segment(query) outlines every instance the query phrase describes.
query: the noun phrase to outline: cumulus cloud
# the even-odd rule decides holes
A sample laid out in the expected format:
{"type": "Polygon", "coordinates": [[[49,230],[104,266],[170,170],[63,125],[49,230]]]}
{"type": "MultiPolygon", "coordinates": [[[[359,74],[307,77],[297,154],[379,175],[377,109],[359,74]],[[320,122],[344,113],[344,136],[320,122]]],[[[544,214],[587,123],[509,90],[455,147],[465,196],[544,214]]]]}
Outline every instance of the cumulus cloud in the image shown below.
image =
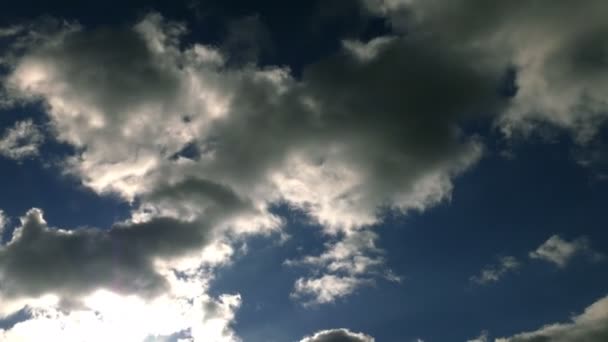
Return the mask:
{"type": "Polygon", "coordinates": [[[481,58],[489,58],[492,63],[512,67],[516,72],[516,93],[497,123],[506,134],[527,133],[541,126],[548,124],[571,131],[579,143],[584,143],[593,138],[602,123],[606,121],[607,104],[603,95],[607,90],[608,80],[604,71],[607,64],[608,25],[604,19],[608,6],[603,0],[590,0],[577,5],[565,0],[556,1],[546,0],[530,3],[524,0],[512,1],[490,6],[485,2],[478,0],[445,1],[441,0],[361,0],[372,13],[388,17],[396,30],[410,33],[415,32],[440,36],[448,43],[456,43],[479,50],[481,58]]]}
{"type": "Polygon", "coordinates": [[[589,240],[585,237],[580,237],[571,241],[564,240],[558,235],[553,235],[535,250],[529,253],[530,258],[542,260],[553,263],[560,267],[565,267],[576,255],[586,255],[592,260],[601,260],[604,256],[591,248],[589,240]]]}
{"type": "MultiPolygon", "coordinates": [[[[268,209],[281,202],[306,213],[332,241],[320,256],[305,258],[303,262],[324,268],[319,278],[299,279],[296,287],[313,289],[320,282],[336,284],[335,289],[320,295],[322,303],[352,291],[375,275],[389,272],[377,266],[384,262],[370,227],[379,222],[385,210],[422,210],[450,197],[453,177],[465,171],[480,158],[483,148],[479,140],[460,131],[459,124],[497,109],[503,104],[496,91],[502,72],[472,59],[471,53],[455,45],[446,47],[433,38],[388,37],[365,42],[348,41],[337,53],[305,68],[301,78],[295,79],[287,68],[257,68],[252,65],[232,65],[220,50],[203,44],[181,45],[180,38],[188,28],[153,13],[131,27],[87,29],[74,24],[62,24],[23,36],[14,50],[8,49],[9,72],[3,82],[6,94],[16,103],[38,101],[44,103],[54,138],[75,147],[78,153],[64,161],[65,171],[79,178],[84,185],[101,194],[114,193],[135,204],[131,222],[152,225],[159,220],[176,220],[163,223],[190,226],[194,221],[217,235],[239,236],[277,231],[283,222],[268,209]]],[[[75,233],[73,238],[54,232],[49,235],[58,241],[89,238],[88,233],[75,233]]],[[[194,249],[204,244],[202,236],[189,241],[178,241],[194,249]]],[[[181,229],[176,229],[168,239],[180,239],[181,229]]]]}
{"type": "Polygon", "coordinates": [[[509,337],[496,339],[496,342],[538,342],[542,341],[559,342],[584,341],[589,342],[595,342],[606,341],[608,338],[608,297],[604,297],[591,305],[581,314],[573,317],[571,321],[566,323],[556,323],[547,325],[535,331],[522,333],[509,337]]]}
{"type": "Polygon", "coordinates": [[[299,278],[291,295],[295,298],[308,298],[304,305],[327,303],[332,302],[353,292],[361,285],[374,283],[369,277],[370,275],[383,276],[388,280],[400,283],[400,277],[384,267],[385,258],[381,249],[376,246],[377,234],[369,230],[351,230],[338,238],[325,244],[326,249],[322,254],[315,256],[306,256],[300,259],[286,261],[285,264],[289,266],[310,266],[316,271],[320,270],[326,274],[321,277],[299,278]]]}
{"type": "Polygon", "coordinates": [[[129,225],[118,225],[107,231],[91,228],[82,228],[74,230],[51,229],[44,220],[42,212],[38,209],[31,209],[21,220],[21,225],[16,229],[12,238],[4,247],[0,248],[0,286],[3,298],[37,297],[50,292],[61,296],[76,297],[80,294],[91,292],[98,288],[106,288],[122,293],[136,293],[143,296],[156,294],[163,291],[166,287],[165,279],[155,270],[154,258],[169,258],[179,256],[202,246],[208,240],[208,226],[195,222],[183,222],[173,219],[158,218],[148,222],[129,225]]]}
{"type": "Polygon", "coordinates": [[[191,288],[187,294],[173,293],[165,294],[151,302],[144,302],[133,296],[125,297],[106,291],[98,291],[85,298],[83,304],[77,308],[67,311],[56,304],[55,298],[47,297],[45,303],[36,303],[27,309],[31,317],[5,330],[0,329],[0,339],[7,342],[20,341],[38,341],[46,339],[50,336],[54,339],[71,342],[82,341],[131,341],[168,340],[172,336],[179,336],[184,341],[240,342],[230,327],[235,311],[240,304],[240,297],[227,295],[214,299],[202,294],[194,292],[199,284],[187,284],[191,288]]]}
{"type": "Polygon", "coordinates": [[[361,333],[356,333],[351,331],[347,329],[333,329],[329,330],[325,330],[318,332],[311,336],[305,337],[299,342],[373,342],[376,340],[374,338],[368,335],[361,333]]]}
{"type": "Polygon", "coordinates": [[[32,122],[34,121],[27,119],[29,120],[20,121],[5,130],[4,134],[0,136],[0,155],[14,160],[21,160],[37,156],[39,153],[39,148],[44,140],[44,136],[40,129],[32,122]]]}
{"type": "Polygon", "coordinates": [[[503,278],[507,274],[515,271],[520,268],[521,264],[515,257],[511,256],[507,256],[500,258],[498,265],[490,265],[481,270],[480,274],[470,278],[471,282],[473,282],[482,285],[497,282],[503,278]]]}
{"type": "Polygon", "coordinates": [[[207,259],[211,268],[215,260],[208,257],[209,251],[201,246],[214,247],[208,226],[199,222],[189,222],[168,218],[155,218],[149,221],[137,223],[120,223],[108,230],[81,228],[69,230],[49,227],[40,209],[31,209],[21,220],[10,241],[0,249],[0,317],[5,317],[24,308],[30,313],[31,317],[0,333],[3,341],[38,340],[43,336],[52,336],[68,341],[143,340],[149,335],[169,335],[184,331],[195,340],[224,341],[238,341],[230,327],[236,310],[240,304],[239,295],[224,295],[214,299],[206,293],[212,275],[209,269],[202,267],[207,259]]]}

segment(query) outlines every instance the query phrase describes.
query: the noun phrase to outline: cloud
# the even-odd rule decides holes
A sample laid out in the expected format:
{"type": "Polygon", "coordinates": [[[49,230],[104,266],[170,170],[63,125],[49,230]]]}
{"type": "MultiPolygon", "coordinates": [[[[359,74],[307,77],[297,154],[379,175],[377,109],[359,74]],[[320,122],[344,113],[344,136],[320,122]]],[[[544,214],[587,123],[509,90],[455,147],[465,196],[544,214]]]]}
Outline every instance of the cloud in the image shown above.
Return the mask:
{"type": "Polygon", "coordinates": [[[591,305],[581,314],[573,317],[571,321],[567,323],[556,323],[547,325],[535,331],[522,333],[509,337],[496,339],[496,342],[539,342],[543,341],[558,342],[584,341],[589,342],[595,342],[606,341],[608,338],[608,297],[604,297],[591,305]]]}
{"type": "Polygon", "coordinates": [[[501,279],[507,274],[515,271],[520,268],[521,264],[515,257],[510,256],[502,257],[497,265],[492,265],[488,266],[481,270],[480,274],[472,277],[469,279],[473,282],[481,285],[485,285],[491,283],[497,282],[501,279]]]}
{"type": "Polygon", "coordinates": [[[468,342],[488,342],[488,333],[487,331],[483,331],[477,338],[466,341],[468,342]]]}
{"type": "Polygon", "coordinates": [[[303,304],[307,306],[330,303],[334,302],[335,300],[349,295],[355,292],[360,286],[372,284],[372,280],[351,276],[338,276],[330,274],[326,274],[316,278],[300,278],[295,282],[294,289],[290,297],[303,300],[303,304]]]}
{"type": "Polygon", "coordinates": [[[496,122],[506,135],[527,134],[547,124],[570,131],[579,143],[585,143],[594,138],[601,124],[606,121],[607,105],[604,95],[608,86],[608,80],[605,76],[604,70],[608,62],[606,49],[608,25],[604,19],[608,4],[600,0],[591,0],[582,5],[563,0],[557,1],[546,0],[530,3],[524,0],[510,1],[492,7],[480,0],[443,1],[439,0],[361,0],[372,13],[388,17],[394,28],[400,32],[436,35],[442,37],[445,44],[461,44],[464,48],[479,51],[478,59],[516,70],[516,92],[506,109],[496,122]]]}
{"type": "MultiPolygon", "coordinates": [[[[185,331],[195,340],[234,342],[239,340],[230,327],[236,310],[240,305],[240,295],[228,295],[212,298],[207,294],[208,284],[213,277],[212,270],[225,252],[221,243],[215,242],[206,224],[159,217],[145,222],[118,223],[109,230],[82,228],[67,230],[49,227],[45,221],[41,209],[31,209],[21,220],[10,241],[0,249],[0,318],[26,308],[31,317],[0,333],[2,341],[38,340],[43,336],[52,336],[68,341],[144,340],[148,335],[163,336],[185,331]]],[[[208,217],[207,225],[212,223],[212,218],[208,217]]]]}
{"type": "Polygon", "coordinates": [[[5,130],[4,134],[0,138],[0,155],[14,160],[21,160],[37,156],[39,153],[39,148],[44,140],[44,136],[40,129],[30,119],[17,122],[13,126],[5,130]]]}
{"type": "Polygon", "coordinates": [[[9,219],[6,215],[3,210],[0,209],[0,245],[2,245],[3,241],[4,231],[8,224],[9,223],[9,219]]]}
{"type": "Polygon", "coordinates": [[[325,275],[319,278],[312,277],[298,279],[291,296],[297,298],[308,298],[309,300],[304,302],[304,305],[328,303],[354,292],[358,286],[374,283],[369,277],[373,275],[377,277],[382,276],[389,281],[400,282],[401,278],[384,267],[385,260],[382,250],[376,246],[377,234],[369,230],[351,230],[334,240],[325,244],[326,250],[318,256],[306,256],[300,259],[286,261],[285,264],[289,266],[310,266],[316,271],[321,270],[325,275]]]}
{"type": "Polygon", "coordinates": [[[603,258],[603,255],[593,250],[590,245],[589,241],[586,237],[582,237],[569,241],[563,239],[557,235],[553,235],[534,251],[529,253],[529,258],[542,260],[553,263],[560,267],[564,267],[576,256],[582,254],[587,255],[592,260],[599,260],[603,258]]]}
{"type": "MultiPolygon", "coordinates": [[[[6,94],[16,103],[42,101],[55,138],[76,148],[78,153],[63,162],[65,171],[99,194],[113,193],[136,205],[131,221],[152,224],[158,219],[197,222],[218,240],[222,234],[229,236],[228,242],[252,234],[266,234],[279,230],[282,221],[268,209],[279,202],[306,213],[332,241],[319,257],[307,258],[326,272],[317,279],[299,280],[301,288],[309,288],[320,281],[340,284],[332,294],[348,293],[381,273],[382,257],[371,230],[388,209],[403,213],[432,206],[451,197],[452,179],[472,166],[482,155],[483,147],[478,138],[466,134],[458,127],[467,120],[479,118],[503,105],[496,91],[502,72],[472,59],[470,53],[456,46],[443,46],[439,40],[404,37],[379,38],[368,42],[347,41],[340,51],[305,68],[301,78],[294,78],[286,68],[226,64],[227,57],[217,48],[197,43],[186,45],[180,39],[187,29],[183,24],[165,20],[160,14],[151,13],[133,26],[87,29],[75,24],[62,24],[42,30],[34,25],[13,50],[8,49],[9,72],[3,82],[6,94]],[[365,239],[367,246],[358,253],[353,249],[365,239]]],[[[179,242],[194,248],[199,239],[179,242]]],[[[65,241],[65,236],[52,233],[54,240],[65,241]]],[[[89,235],[80,232],[73,237],[87,239],[89,235]]]]}
{"type": "Polygon", "coordinates": [[[0,284],[2,298],[37,297],[50,293],[63,297],[70,297],[74,298],[101,288],[109,289],[118,293],[135,294],[146,297],[158,294],[167,288],[167,282],[157,271],[154,262],[156,258],[170,259],[195,251],[205,244],[209,238],[208,227],[198,222],[183,222],[173,219],[157,218],[148,222],[122,225],[118,224],[108,231],[91,228],[81,228],[73,230],[65,230],[48,227],[41,210],[32,208],[21,220],[21,225],[15,229],[12,240],[0,249],[0,284]]]}
{"type": "Polygon", "coordinates": [[[334,329],[328,330],[320,331],[311,336],[303,338],[300,342],[373,342],[376,340],[374,338],[368,335],[362,333],[358,333],[352,332],[347,329],[334,329]]]}

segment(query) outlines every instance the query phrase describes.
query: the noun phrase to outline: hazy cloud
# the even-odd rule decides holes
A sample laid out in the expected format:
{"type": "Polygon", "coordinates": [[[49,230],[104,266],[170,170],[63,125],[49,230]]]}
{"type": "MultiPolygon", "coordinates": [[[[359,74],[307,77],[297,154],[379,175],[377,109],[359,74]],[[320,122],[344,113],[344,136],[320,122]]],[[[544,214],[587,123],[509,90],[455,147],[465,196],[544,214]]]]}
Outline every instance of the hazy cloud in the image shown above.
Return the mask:
{"type": "Polygon", "coordinates": [[[511,256],[507,256],[500,258],[499,263],[495,265],[489,265],[482,269],[480,274],[470,278],[471,281],[478,284],[483,285],[495,282],[497,282],[501,279],[507,274],[515,271],[520,268],[521,264],[515,257],[511,256]]]}
{"type": "Polygon", "coordinates": [[[564,267],[569,263],[571,259],[578,255],[586,255],[592,260],[599,260],[603,258],[603,255],[595,251],[591,248],[589,240],[585,237],[580,237],[571,241],[564,240],[559,235],[553,235],[534,251],[529,253],[530,258],[542,260],[553,263],[560,267],[564,267]]]}
{"type": "Polygon", "coordinates": [[[301,299],[305,306],[330,303],[349,295],[356,291],[360,286],[373,283],[370,279],[364,279],[359,277],[349,276],[339,276],[327,274],[317,278],[301,278],[297,279],[291,297],[297,299],[301,299]]]}
{"type": "Polygon", "coordinates": [[[3,241],[3,239],[4,231],[9,222],[9,220],[4,211],[0,209],[0,245],[2,245],[3,241]]]}

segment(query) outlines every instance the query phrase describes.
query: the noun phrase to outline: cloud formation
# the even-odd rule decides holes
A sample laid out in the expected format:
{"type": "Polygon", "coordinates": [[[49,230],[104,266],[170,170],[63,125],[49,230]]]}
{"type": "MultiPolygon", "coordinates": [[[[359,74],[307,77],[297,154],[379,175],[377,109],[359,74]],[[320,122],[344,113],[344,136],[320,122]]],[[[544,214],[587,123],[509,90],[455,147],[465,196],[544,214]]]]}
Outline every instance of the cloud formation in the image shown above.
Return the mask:
{"type": "Polygon", "coordinates": [[[155,218],[145,222],[118,223],[110,229],[82,228],[67,230],[49,227],[45,221],[41,209],[31,209],[21,220],[10,241],[0,248],[0,317],[5,317],[24,308],[31,317],[0,333],[2,341],[35,341],[49,335],[66,341],[94,341],[123,340],[142,341],[149,336],[162,336],[180,333],[197,341],[235,342],[239,340],[230,327],[236,310],[240,305],[240,295],[226,295],[214,299],[207,294],[208,284],[213,276],[210,272],[218,258],[223,259],[223,252],[207,248],[219,246],[213,242],[209,227],[199,222],[187,222],[169,218],[155,218]]]}
{"type": "MultiPolygon", "coordinates": [[[[180,38],[187,29],[183,24],[168,21],[154,12],[131,27],[86,29],[75,24],[59,24],[43,31],[34,27],[18,39],[18,47],[6,53],[10,71],[4,79],[5,92],[15,103],[43,101],[55,139],[74,146],[80,153],[65,160],[64,170],[80,179],[84,185],[101,194],[113,193],[138,205],[133,211],[132,222],[153,222],[158,218],[200,223],[217,234],[265,234],[280,229],[281,220],[270,212],[269,207],[281,202],[306,213],[334,241],[322,255],[304,261],[325,269],[319,279],[299,279],[296,288],[342,278],[339,294],[368,282],[369,277],[382,273],[374,233],[368,231],[388,209],[403,212],[424,209],[450,197],[453,178],[473,165],[482,156],[482,142],[458,128],[463,121],[478,118],[502,105],[496,89],[501,72],[472,60],[470,53],[455,46],[443,47],[438,40],[403,37],[378,38],[369,42],[347,41],[339,52],[305,68],[300,79],[293,78],[288,69],[229,64],[221,51],[203,44],[181,45],[180,38]],[[443,94],[441,102],[435,100],[436,94],[443,94]],[[365,239],[364,249],[357,251],[365,239]]],[[[181,241],[192,247],[203,240],[181,241]]]]}
{"type": "Polygon", "coordinates": [[[473,282],[482,285],[497,282],[501,279],[507,274],[515,271],[520,268],[521,264],[515,257],[511,256],[507,256],[500,258],[498,265],[489,265],[482,269],[480,275],[473,276],[469,279],[473,282]]]}
{"type": "Polygon", "coordinates": [[[511,1],[491,6],[481,0],[460,0],[454,1],[432,0],[361,0],[372,13],[388,17],[396,30],[409,33],[413,32],[441,36],[445,44],[459,44],[469,49],[476,49],[479,53],[478,58],[516,70],[516,91],[504,113],[497,119],[497,125],[508,135],[531,132],[547,124],[569,130],[581,144],[593,139],[601,123],[606,122],[607,104],[603,95],[608,85],[605,69],[608,62],[606,49],[608,26],[603,18],[608,11],[606,2],[599,0],[591,0],[575,5],[566,0],[555,1],[547,0],[537,1],[532,4],[524,0],[511,1]]]}
{"type": "Polygon", "coordinates": [[[329,330],[325,330],[315,333],[314,335],[303,338],[300,342],[373,342],[376,340],[374,338],[368,335],[361,333],[356,333],[351,331],[347,329],[333,329],[329,330]]]}
{"type": "Polygon", "coordinates": [[[522,333],[509,337],[496,339],[496,342],[539,342],[543,341],[552,342],[568,342],[575,341],[598,342],[608,340],[608,297],[604,297],[591,305],[581,314],[573,317],[570,323],[556,323],[547,325],[535,331],[522,333]]]}
{"type": "Polygon", "coordinates": [[[558,235],[553,235],[535,250],[529,253],[529,257],[533,259],[537,259],[553,263],[559,267],[565,267],[576,255],[585,255],[592,260],[598,260],[603,259],[603,255],[595,251],[591,248],[589,240],[585,237],[580,237],[571,241],[564,240],[558,235]]]}
{"type": "Polygon", "coordinates": [[[44,135],[37,125],[34,124],[30,119],[17,122],[13,126],[6,129],[3,135],[0,136],[0,156],[18,161],[21,160],[38,156],[40,146],[44,141],[44,135]]]}
{"type": "MultiPolygon", "coordinates": [[[[0,31],[14,40],[1,59],[9,71],[2,80],[5,103],[42,103],[49,120],[49,134],[78,151],[63,162],[62,168],[98,194],[115,194],[133,205],[132,217],[107,231],[91,228],[68,230],[48,227],[39,209],[28,212],[10,242],[0,250],[0,290],[3,298],[37,300],[51,293],[59,297],[71,292],[85,298],[100,289],[152,300],[171,290],[167,274],[162,273],[159,263],[174,272],[178,267],[172,262],[193,254],[214,250],[217,265],[231,257],[231,243],[252,234],[267,234],[281,230],[282,220],[269,209],[279,203],[304,212],[328,239],[323,252],[286,263],[313,267],[312,274],[296,279],[292,296],[308,303],[328,303],[352,293],[387,273],[374,229],[387,211],[420,211],[450,198],[454,178],[474,165],[483,155],[482,140],[461,128],[471,121],[490,119],[507,135],[529,131],[542,122],[569,129],[582,144],[595,136],[597,124],[606,120],[605,78],[595,76],[605,64],[604,33],[608,32],[604,18],[605,2],[592,0],[574,16],[565,2],[540,1],[538,6],[522,6],[521,0],[489,8],[479,0],[442,1],[366,0],[367,9],[392,21],[394,34],[365,41],[345,40],[338,52],[305,67],[300,78],[283,67],[259,67],[254,63],[260,51],[252,51],[243,63],[230,54],[240,44],[252,44],[263,32],[249,33],[250,26],[263,31],[255,19],[233,24],[231,37],[221,49],[200,43],[183,43],[187,25],[167,20],[157,13],[150,13],[132,26],[88,28],[73,23],[51,22],[0,31]],[[515,70],[517,91],[509,97],[500,93],[508,69],[515,70]],[[48,270],[49,280],[39,281],[41,269],[48,270]]],[[[0,152],[12,159],[35,156],[43,136],[30,120],[12,127],[0,141],[0,152]]],[[[563,266],[582,246],[555,238],[530,255],[563,266]]],[[[471,279],[480,283],[496,281],[519,266],[515,260],[506,258],[471,279]]]]}

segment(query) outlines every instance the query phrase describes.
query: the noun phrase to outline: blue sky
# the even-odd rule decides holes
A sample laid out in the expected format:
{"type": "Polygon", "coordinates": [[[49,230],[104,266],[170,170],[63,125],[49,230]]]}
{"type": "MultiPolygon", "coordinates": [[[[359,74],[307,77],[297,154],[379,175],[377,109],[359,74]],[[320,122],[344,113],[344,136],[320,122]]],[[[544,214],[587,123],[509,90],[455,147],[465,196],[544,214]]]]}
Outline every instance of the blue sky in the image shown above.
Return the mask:
{"type": "Polygon", "coordinates": [[[491,10],[478,1],[335,0],[286,3],[275,1],[220,1],[100,3],[35,4],[24,1],[0,8],[0,341],[34,341],[51,336],[61,341],[374,342],[460,341],[464,342],[603,341],[608,337],[608,234],[605,217],[608,189],[606,174],[608,29],[604,21],[608,8],[602,1],[549,1],[504,3],[491,10]]]}

